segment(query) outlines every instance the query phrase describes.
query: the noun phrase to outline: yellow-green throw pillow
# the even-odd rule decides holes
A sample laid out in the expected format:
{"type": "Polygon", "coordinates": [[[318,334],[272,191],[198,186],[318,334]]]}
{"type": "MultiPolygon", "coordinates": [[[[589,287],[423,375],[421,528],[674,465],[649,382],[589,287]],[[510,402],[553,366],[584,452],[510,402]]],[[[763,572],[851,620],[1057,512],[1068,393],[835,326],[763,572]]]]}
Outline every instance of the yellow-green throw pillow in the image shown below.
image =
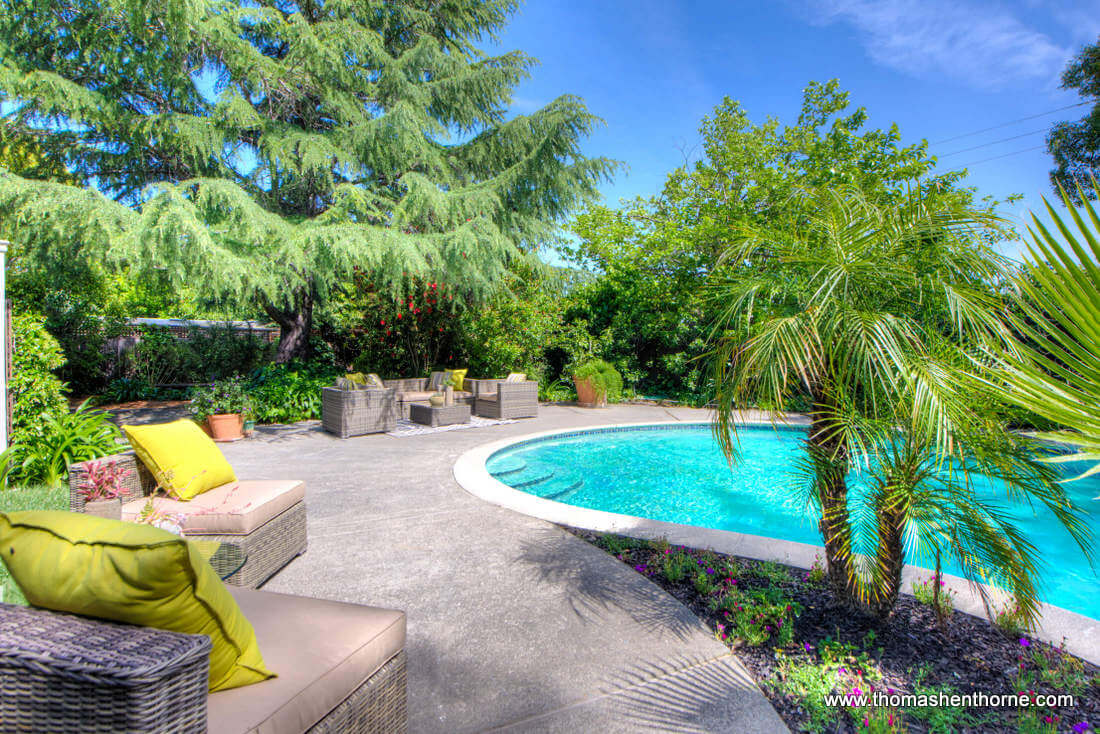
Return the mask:
{"type": "Polygon", "coordinates": [[[461,391],[464,389],[464,380],[468,370],[468,368],[462,368],[464,369],[446,370],[443,377],[445,383],[448,378],[452,378],[454,390],[461,391]]]}
{"type": "Polygon", "coordinates": [[[350,381],[359,385],[367,384],[367,378],[363,373],[359,372],[349,373],[345,375],[346,379],[350,380],[350,381]]]}
{"type": "Polygon", "coordinates": [[[186,501],[210,489],[236,481],[235,473],[216,444],[192,420],[182,419],[171,423],[122,427],[138,457],[164,489],[177,499],[186,501]]]}
{"type": "Polygon", "coordinates": [[[259,682],[275,676],[265,666],[252,627],[213,569],[192,544],[178,536],[151,526],[62,511],[28,511],[0,514],[0,556],[30,604],[49,609],[192,634],[204,634],[211,638],[209,690],[222,690],[259,682]]]}
{"type": "Polygon", "coordinates": [[[522,382],[526,381],[526,373],[509,373],[505,380],[506,383],[515,383],[522,382]]]}

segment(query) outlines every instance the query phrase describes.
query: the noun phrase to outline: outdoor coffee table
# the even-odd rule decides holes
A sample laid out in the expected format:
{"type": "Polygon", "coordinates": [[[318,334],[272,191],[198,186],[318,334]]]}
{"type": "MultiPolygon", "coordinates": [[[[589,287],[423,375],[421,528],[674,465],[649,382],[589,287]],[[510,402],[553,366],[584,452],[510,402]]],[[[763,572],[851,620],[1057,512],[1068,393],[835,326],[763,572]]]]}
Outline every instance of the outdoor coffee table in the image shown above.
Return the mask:
{"type": "Polygon", "coordinates": [[[459,403],[449,406],[433,406],[429,404],[413,403],[410,406],[410,420],[420,424],[434,427],[469,422],[471,415],[471,407],[467,404],[459,403]]]}

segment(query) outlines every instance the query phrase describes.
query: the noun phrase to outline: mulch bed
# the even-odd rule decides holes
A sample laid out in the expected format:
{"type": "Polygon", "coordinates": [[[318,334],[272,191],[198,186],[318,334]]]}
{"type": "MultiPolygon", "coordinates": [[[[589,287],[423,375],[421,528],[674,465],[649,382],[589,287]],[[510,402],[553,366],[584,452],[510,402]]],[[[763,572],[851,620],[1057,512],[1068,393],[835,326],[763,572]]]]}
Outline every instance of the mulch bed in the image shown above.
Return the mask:
{"type": "MultiPolygon", "coordinates": [[[[914,672],[919,665],[928,664],[929,671],[922,684],[926,686],[949,685],[960,693],[1015,694],[1014,683],[1021,664],[1037,671],[1029,655],[1043,649],[1052,661],[1073,657],[1025,635],[1026,645],[1017,636],[1009,637],[986,620],[956,611],[948,617],[942,630],[930,606],[903,594],[891,619],[882,625],[839,604],[825,586],[807,581],[807,570],[785,567],[786,578],[765,580],[746,573],[738,580],[742,591],[778,587],[786,598],[804,607],[795,620],[793,640],[781,649],[788,659],[804,656],[810,663],[820,642],[829,638],[864,648],[883,675],[883,684],[905,694],[914,691],[914,672]],[[873,642],[865,647],[867,632],[873,632],[873,642]]],[[[978,723],[949,730],[964,732],[1042,731],[1083,732],[1100,730],[1100,668],[1075,658],[1069,662],[1080,665],[1080,675],[1074,679],[1085,684],[1077,699],[1077,706],[1041,710],[1038,729],[1021,728],[1016,708],[972,709],[978,723]]],[[[799,701],[775,691],[767,682],[775,679],[778,667],[777,649],[771,642],[756,646],[732,638],[726,641],[750,670],[782,718],[793,731],[809,731],[808,716],[799,701]]],[[[650,569],[641,572],[688,607],[714,631],[725,621],[719,612],[712,612],[689,579],[671,584],[661,572],[650,569]]],[[[654,549],[645,546],[621,550],[616,557],[635,569],[654,560],[654,549]]],[[[825,731],[849,732],[866,731],[861,722],[842,718],[825,731]]],[[[901,731],[922,732],[930,730],[926,723],[904,715],[901,731]]],[[[1037,694],[1063,694],[1068,692],[1038,680],[1029,689],[1037,694]]],[[[576,535],[598,546],[601,534],[566,528],[576,535]]],[[[743,567],[751,567],[754,562],[711,553],[712,558],[737,560],[743,567]]],[[[686,549],[689,554],[700,558],[701,551],[686,549]]]]}

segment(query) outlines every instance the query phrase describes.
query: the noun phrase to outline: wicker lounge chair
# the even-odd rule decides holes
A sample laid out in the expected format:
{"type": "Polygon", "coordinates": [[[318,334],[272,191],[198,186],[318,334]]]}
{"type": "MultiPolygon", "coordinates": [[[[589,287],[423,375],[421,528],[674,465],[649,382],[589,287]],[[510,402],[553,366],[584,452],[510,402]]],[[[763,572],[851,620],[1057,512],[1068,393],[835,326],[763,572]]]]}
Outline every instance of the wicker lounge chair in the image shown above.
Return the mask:
{"type": "MultiPolygon", "coordinates": [[[[159,511],[184,514],[184,533],[189,539],[233,543],[240,546],[248,556],[246,564],[226,580],[228,584],[253,588],[258,587],[294,558],[307,550],[305,486],[298,480],[241,480],[208,491],[187,502],[179,502],[167,497],[156,497],[155,504],[159,511]]],[[[132,451],[96,460],[98,462],[116,462],[119,467],[131,470],[123,481],[123,519],[133,520],[142,510],[147,498],[157,488],[157,481],[132,451]]],[[[69,468],[70,504],[72,511],[82,512],[85,504],[79,489],[86,480],[89,462],[73,463],[69,468]]]]}
{"type": "Polygon", "coordinates": [[[230,588],[254,628],[265,661],[279,676],[257,684],[208,694],[208,671],[211,646],[209,637],[115,623],[33,608],[0,604],[0,731],[57,732],[135,732],[172,734],[209,731],[230,734],[261,731],[294,732],[405,732],[407,728],[405,655],[405,616],[402,612],[273,593],[230,588]]]}
{"type": "Polygon", "coordinates": [[[322,391],[322,425],[325,430],[335,434],[342,438],[367,434],[392,431],[396,425],[398,410],[396,402],[396,390],[392,388],[378,389],[342,389],[338,387],[324,387],[322,391]]]}
{"type": "Polygon", "coordinates": [[[479,380],[475,411],[478,416],[500,420],[527,417],[536,417],[538,412],[538,382],[530,380],[515,382],[508,382],[502,380],[479,380]]]}

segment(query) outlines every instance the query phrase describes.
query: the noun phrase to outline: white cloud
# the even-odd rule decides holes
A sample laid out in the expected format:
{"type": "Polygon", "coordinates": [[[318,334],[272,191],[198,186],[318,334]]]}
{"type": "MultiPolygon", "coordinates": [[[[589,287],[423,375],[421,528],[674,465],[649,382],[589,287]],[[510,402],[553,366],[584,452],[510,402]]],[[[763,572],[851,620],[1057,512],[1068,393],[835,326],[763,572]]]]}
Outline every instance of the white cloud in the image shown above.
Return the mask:
{"type": "Polygon", "coordinates": [[[808,0],[820,23],[844,22],[856,28],[871,58],[876,62],[917,76],[928,77],[946,75],[982,88],[1001,88],[1022,80],[1053,83],[1072,51],[1052,41],[1049,36],[1027,25],[1002,7],[944,0],[808,0]]]}

